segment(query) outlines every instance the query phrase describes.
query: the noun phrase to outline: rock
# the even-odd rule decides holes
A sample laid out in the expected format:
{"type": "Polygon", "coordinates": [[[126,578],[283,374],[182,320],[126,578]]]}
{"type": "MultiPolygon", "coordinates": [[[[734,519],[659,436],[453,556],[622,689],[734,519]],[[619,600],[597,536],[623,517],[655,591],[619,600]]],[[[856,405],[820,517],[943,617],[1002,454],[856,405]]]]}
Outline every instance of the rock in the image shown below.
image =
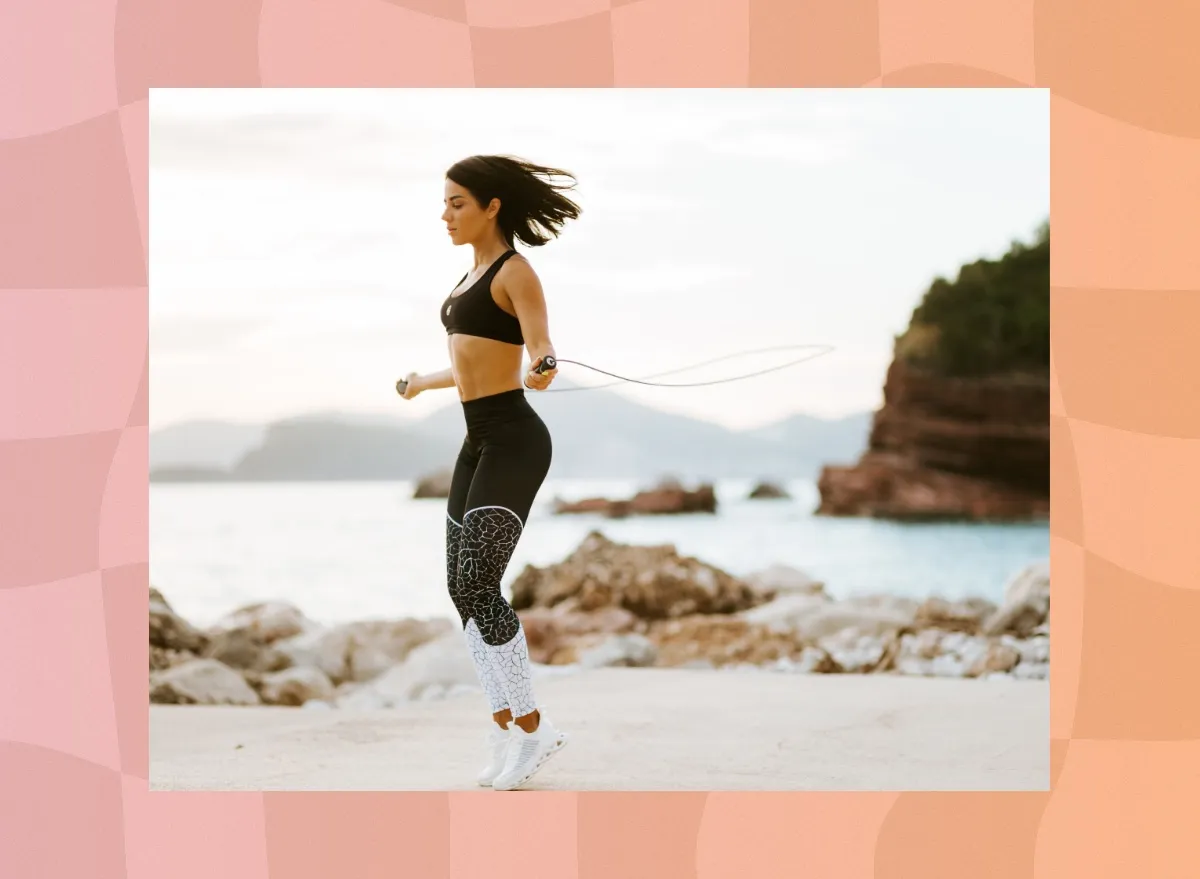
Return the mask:
{"type": "Polygon", "coordinates": [[[681,666],[698,659],[707,659],[716,667],[739,663],[762,664],[784,658],[800,658],[804,646],[789,633],[776,631],[765,625],[753,624],[739,618],[719,615],[695,615],[690,617],[654,622],[649,629],[648,636],[658,649],[657,666],[681,666]]]}
{"type": "Polygon", "coordinates": [[[847,606],[884,610],[905,616],[913,620],[921,602],[913,598],[884,593],[882,594],[863,594],[851,596],[843,601],[847,606]]]}
{"type": "Polygon", "coordinates": [[[222,618],[209,629],[210,634],[232,631],[245,631],[266,644],[295,636],[318,627],[315,623],[305,617],[301,610],[290,603],[279,601],[271,601],[252,604],[238,609],[222,618]]]}
{"type": "Polygon", "coordinates": [[[937,656],[929,664],[929,675],[940,677],[964,677],[966,666],[962,658],[952,653],[948,653],[937,656]]]}
{"type": "Polygon", "coordinates": [[[651,515],[697,513],[715,513],[717,502],[714,487],[709,483],[702,484],[694,490],[685,489],[675,481],[663,481],[653,488],[637,492],[631,499],[586,498],[579,501],[569,502],[556,498],[552,507],[556,514],[584,513],[599,513],[609,518],[622,518],[632,515],[651,515]]]}
{"type": "Polygon", "coordinates": [[[543,568],[527,566],[512,584],[512,605],[517,611],[539,606],[550,607],[573,598],[575,609],[588,612],[607,607],[620,607],[645,620],[673,618],[696,614],[729,614],[763,603],[767,597],[726,572],[691,557],[680,556],[673,545],[637,546],[615,544],[598,531],[592,531],[563,562],[543,568]]]}
{"type": "Polygon", "coordinates": [[[594,668],[618,666],[633,667],[653,666],[658,655],[654,643],[645,636],[637,634],[611,635],[600,644],[579,654],[579,663],[586,668],[594,668]]]}
{"type": "Polygon", "coordinates": [[[981,629],[983,619],[991,614],[995,609],[994,605],[981,599],[970,599],[958,602],[951,602],[939,597],[933,597],[922,603],[916,611],[914,623],[917,628],[936,628],[951,631],[975,633],[981,629]]]}
{"type": "Polygon", "coordinates": [[[965,673],[969,677],[976,677],[992,673],[1003,673],[1011,671],[1021,659],[1020,653],[1011,646],[996,641],[988,643],[986,652],[972,663],[965,673]]]}
{"type": "Polygon", "coordinates": [[[349,680],[361,682],[370,680],[398,663],[404,662],[414,649],[443,635],[455,634],[462,639],[462,628],[453,620],[442,618],[427,619],[407,618],[398,620],[374,620],[351,623],[342,627],[350,634],[347,674],[349,680]]]}
{"type": "Polygon", "coordinates": [[[774,564],[766,568],[752,573],[743,578],[748,585],[762,593],[778,595],[785,594],[824,594],[825,585],[799,569],[783,564],[774,564]]]}
{"type": "Polygon", "coordinates": [[[872,516],[899,519],[1021,520],[1046,518],[1049,512],[1049,376],[985,376],[977,378],[947,378],[916,367],[898,355],[890,366],[884,386],[884,404],[875,414],[867,451],[855,466],[823,468],[818,485],[821,497],[818,514],[872,516]]]}
{"type": "Polygon", "coordinates": [[[619,634],[639,632],[645,629],[646,624],[624,608],[609,606],[590,612],[575,611],[573,601],[569,599],[553,607],[535,607],[522,610],[519,614],[525,634],[531,661],[546,664],[563,664],[577,661],[577,643],[582,636],[619,634]]]}
{"type": "Polygon", "coordinates": [[[362,682],[373,679],[404,660],[415,647],[456,628],[453,621],[445,619],[424,620],[416,619],[356,621],[329,629],[314,629],[277,643],[276,648],[288,657],[294,665],[317,667],[337,685],[347,681],[362,682]]]}
{"type": "Polygon", "coordinates": [[[214,659],[232,668],[262,672],[275,672],[289,667],[293,662],[288,656],[270,646],[249,628],[219,631],[212,636],[203,656],[214,659]]]}
{"type": "Polygon", "coordinates": [[[844,670],[825,649],[814,646],[805,647],[800,657],[794,664],[795,670],[802,673],[840,673],[844,670]]]}
{"type": "Polygon", "coordinates": [[[262,680],[261,685],[258,689],[263,702],[273,705],[300,706],[311,700],[328,700],[334,696],[334,687],[329,678],[318,669],[310,667],[295,667],[267,675],[262,680]]]}
{"type": "Polygon", "coordinates": [[[775,483],[763,481],[757,484],[749,493],[748,499],[791,499],[787,491],[775,483]]]}
{"type": "Polygon", "coordinates": [[[887,648],[888,640],[880,635],[864,634],[853,628],[841,630],[827,637],[821,639],[818,645],[842,671],[850,673],[866,673],[879,670],[888,656],[887,648]]]}
{"type": "Polygon", "coordinates": [[[432,498],[448,498],[453,472],[452,468],[444,468],[424,476],[418,481],[413,494],[413,499],[432,498]]]}
{"type": "MultiPolygon", "coordinates": [[[[1044,664],[1050,662],[1049,638],[1045,636],[1036,636],[1023,640],[1015,640],[1009,643],[1019,654],[1021,664],[1044,664]]],[[[1007,636],[1001,640],[1008,641],[1007,636]]]]}
{"type": "Polygon", "coordinates": [[[662,486],[638,492],[629,502],[630,512],[634,514],[646,515],[696,513],[715,513],[717,502],[713,484],[706,483],[691,491],[678,486],[662,486]]]}
{"type": "Polygon", "coordinates": [[[181,617],[176,614],[159,591],[150,586],[149,607],[149,642],[151,646],[184,653],[198,653],[204,649],[208,641],[205,635],[181,617]]]}
{"type": "Polygon", "coordinates": [[[799,593],[784,595],[769,602],[740,612],[738,617],[752,624],[769,626],[776,630],[795,630],[800,628],[820,610],[830,604],[829,598],[823,594],[808,594],[799,593]]]}
{"type": "Polygon", "coordinates": [[[349,679],[349,655],[352,644],[350,632],[345,627],[333,629],[313,629],[284,640],[279,641],[274,645],[277,650],[287,656],[294,666],[319,668],[335,685],[349,679]]]}
{"type": "Polygon", "coordinates": [[[394,666],[383,674],[368,683],[341,690],[336,702],[339,707],[355,709],[373,709],[388,708],[419,699],[423,691],[430,687],[440,687],[439,695],[447,688],[458,684],[480,689],[477,675],[462,633],[451,631],[415,648],[402,664],[394,666]]]}
{"type": "Polygon", "coordinates": [[[1012,671],[1012,677],[1019,680],[1046,680],[1049,676],[1049,663],[1030,663],[1020,662],[1012,671]]]}
{"type": "Polygon", "coordinates": [[[159,704],[254,705],[261,701],[258,695],[238,672],[213,659],[194,659],[163,671],[152,673],[150,677],[150,702],[159,704]]]}
{"type": "Polygon", "coordinates": [[[953,677],[965,677],[973,667],[983,665],[988,661],[990,647],[987,639],[961,632],[948,632],[936,629],[928,629],[914,634],[904,634],[898,640],[898,647],[894,667],[897,672],[908,675],[953,677]]]}
{"type": "Polygon", "coordinates": [[[186,651],[182,651],[150,645],[149,650],[149,671],[158,671],[173,667],[196,658],[195,654],[186,651]]]}
{"type": "Polygon", "coordinates": [[[865,635],[878,638],[886,634],[912,628],[915,616],[915,602],[887,596],[874,596],[823,603],[807,613],[798,614],[792,618],[794,635],[806,642],[816,642],[843,630],[852,629],[859,635],[865,635]]]}
{"type": "Polygon", "coordinates": [[[1040,561],[1026,567],[1015,575],[1006,586],[1004,603],[986,621],[983,627],[985,633],[993,636],[1009,633],[1022,637],[1029,636],[1048,619],[1050,602],[1049,561],[1040,561]]]}

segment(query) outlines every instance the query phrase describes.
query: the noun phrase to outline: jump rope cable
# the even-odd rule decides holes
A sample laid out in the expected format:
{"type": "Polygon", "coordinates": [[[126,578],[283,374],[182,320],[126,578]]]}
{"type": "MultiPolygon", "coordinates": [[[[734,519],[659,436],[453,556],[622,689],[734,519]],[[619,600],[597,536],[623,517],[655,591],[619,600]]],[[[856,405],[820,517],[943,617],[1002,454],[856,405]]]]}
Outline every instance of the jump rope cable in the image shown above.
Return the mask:
{"type": "MultiPolygon", "coordinates": [[[[558,363],[571,363],[613,377],[620,381],[599,385],[568,388],[549,388],[538,393],[554,393],[597,390],[626,382],[652,386],[680,388],[706,386],[738,381],[784,369],[825,355],[836,350],[834,345],[801,344],[795,345],[774,346],[737,352],[690,365],[652,374],[647,379],[675,374],[744,355],[802,349],[815,349],[810,354],[764,369],[742,375],[708,381],[685,383],[663,383],[621,376],[578,361],[547,356],[535,371],[541,373],[557,367],[558,363]]],[[[404,395],[407,383],[402,379],[395,384],[397,392],[404,395]]]]}
{"type": "Polygon", "coordinates": [[[720,384],[741,380],[773,372],[808,361],[832,352],[836,348],[830,345],[804,344],[794,345],[774,346],[737,352],[687,366],[652,374],[645,378],[653,378],[675,374],[744,355],[803,349],[816,349],[810,354],[761,370],[727,378],[707,381],[684,383],[668,383],[648,381],[621,376],[578,361],[562,358],[552,358],[553,368],[559,363],[571,363],[619,379],[619,381],[594,386],[565,388],[549,388],[539,393],[598,390],[625,382],[662,387],[695,387],[720,384]]]}

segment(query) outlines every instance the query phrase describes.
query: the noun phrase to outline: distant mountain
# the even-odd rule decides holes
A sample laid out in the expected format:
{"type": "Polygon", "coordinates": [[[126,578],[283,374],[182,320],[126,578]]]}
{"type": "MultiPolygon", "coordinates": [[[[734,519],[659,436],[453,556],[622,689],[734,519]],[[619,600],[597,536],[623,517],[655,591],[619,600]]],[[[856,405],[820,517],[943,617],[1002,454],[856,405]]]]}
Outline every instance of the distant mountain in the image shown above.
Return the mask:
{"type": "Polygon", "coordinates": [[[827,420],[804,414],[793,415],[781,421],[750,431],[749,435],[783,446],[792,454],[803,459],[819,460],[828,464],[849,463],[855,460],[865,447],[872,422],[873,412],[863,412],[837,419],[827,420]]]}
{"type": "Polygon", "coordinates": [[[245,454],[232,469],[232,478],[246,481],[411,479],[431,469],[446,466],[447,445],[405,428],[301,418],[269,425],[262,443],[245,454]]]}
{"type": "MultiPolygon", "coordinates": [[[[667,474],[690,480],[736,477],[774,479],[816,476],[823,464],[854,461],[866,447],[871,412],[830,421],[800,414],[752,431],[736,431],[695,418],[659,411],[604,390],[582,393],[528,394],[526,398],[547,424],[552,434],[553,456],[549,478],[623,478],[654,479],[667,474]]],[[[187,443],[188,425],[180,425],[151,434],[152,480],[199,479],[196,473],[173,475],[166,467],[225,469],[234,480],[413,479],[453,464],[466,433],[462,407],[455,401],[420,420],[325,413],[292,418],[259,428],[257,435],[233,425],[223,437],[212,423],[205,423],[192,447],[187,443]],[[236,437],[244,441],[237,455],[230,454],[236,437]],[[170,443],[159,444],[164,433],[170,443]]],[[[572,387],[560,377],[555,388],[572,387]]]]}
{"type": "Polygon", "coordinates": [[[265,425],[226,422],[213,420],[195,420],[172,425],[152,432],[150,436],[149,463],[151,471],[166,467],[192,468],[230,470],[247,451],[260,443],[266,430],[265,425]]]}

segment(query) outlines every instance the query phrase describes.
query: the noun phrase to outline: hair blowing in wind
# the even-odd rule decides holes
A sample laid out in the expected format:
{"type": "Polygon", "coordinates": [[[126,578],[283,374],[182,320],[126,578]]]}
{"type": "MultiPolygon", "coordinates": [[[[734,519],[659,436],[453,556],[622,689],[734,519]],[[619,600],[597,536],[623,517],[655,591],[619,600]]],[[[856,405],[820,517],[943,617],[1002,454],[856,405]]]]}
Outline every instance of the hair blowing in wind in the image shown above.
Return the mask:
{"type": "Polygon", "coordinates": [[[481,206],[487,206],[493,198],[499,198],[501,206],[497,218],[498,227],[511,248],[517,240],[530,247],[542,246],[558,235],[566,221],[578,218],[582,208],[564,193],[574,189],[578,182],[571,173],[561,169],[539,165],[517,157],[496,155],[475,155],[457,162],[448,169],[446,176],[468,190],[481,206]]]}

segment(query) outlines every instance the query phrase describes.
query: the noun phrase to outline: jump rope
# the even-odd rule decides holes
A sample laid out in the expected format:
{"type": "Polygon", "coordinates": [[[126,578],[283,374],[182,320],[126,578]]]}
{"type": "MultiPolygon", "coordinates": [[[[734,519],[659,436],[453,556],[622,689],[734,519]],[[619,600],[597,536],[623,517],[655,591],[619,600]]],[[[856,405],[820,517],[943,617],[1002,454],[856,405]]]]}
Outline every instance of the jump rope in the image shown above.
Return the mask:
{"type": "MultiPolygon", "coordinates": [[[[706,386],[738,381],[780,370],[820,357],[835,350],[834,346],[828,345],[805,344],[777,346],[738,352],[687,366],[652,374],[646,378],[656,378],[682,372],[743,355],[791,350],[810,349],[812,353],[769,368],[741,375],[709,381],[682,383],[664,383],[621,376],[578,361],[547,356],[531,371],[541,374],[557,367],[559,363],[574,364],[615,378],[619,381],[606,384],[557,389],[549,388],[537,393],[567,392],[595,390],[613,386],[622,382],[627,382],[653,386],[678,388],[706,386]]],[[[396,382],[397,393],[403,395],[407,389],[407,382],[402,379],[396,382]]]]}

